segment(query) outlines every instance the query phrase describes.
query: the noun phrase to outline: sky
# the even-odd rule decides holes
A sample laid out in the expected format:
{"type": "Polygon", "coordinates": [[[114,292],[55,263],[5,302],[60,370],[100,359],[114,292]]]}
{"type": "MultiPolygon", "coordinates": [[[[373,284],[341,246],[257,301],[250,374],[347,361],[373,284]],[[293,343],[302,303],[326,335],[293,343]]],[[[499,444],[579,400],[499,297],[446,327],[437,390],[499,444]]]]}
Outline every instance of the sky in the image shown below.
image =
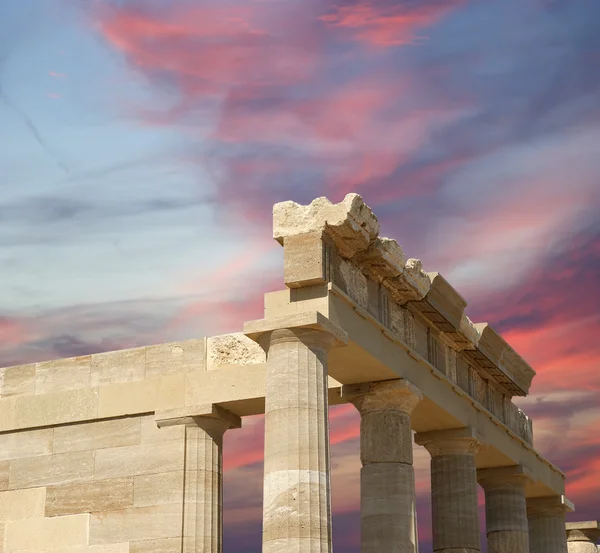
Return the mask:
{"type": "MultiPolygon", "coordinates": [[[[467,313],[473,321],[489,321],[537,371],[530,396],[516,401],[534,420],[535,447],[567,473],[567,494],[578,509],[569,520],[600,519],[600,461],[600,43],[599,0],[165,0],[32,0],[0,3],[0,367],[241,330],[243,321],[262,318],[262,293],[282,288],[282,250],[272,239],[271,205],[284,199],[306,203],[321,195],[338,202],[349,192],[359,192],[380,218],[383,234],[397,239],[409,257],[421,258],[426,270],[441,272],[469,302],[467,313]]],[[[252,417],[225,437],[225,553],[260,552],[263,417],[252,417]]],[[[330,409],[335,549],[349,553],[359,552],[358,415],[350,405],[330,409]]],[[[415,447],[421,553],[431,552],[428,453],[415,447]]]]}

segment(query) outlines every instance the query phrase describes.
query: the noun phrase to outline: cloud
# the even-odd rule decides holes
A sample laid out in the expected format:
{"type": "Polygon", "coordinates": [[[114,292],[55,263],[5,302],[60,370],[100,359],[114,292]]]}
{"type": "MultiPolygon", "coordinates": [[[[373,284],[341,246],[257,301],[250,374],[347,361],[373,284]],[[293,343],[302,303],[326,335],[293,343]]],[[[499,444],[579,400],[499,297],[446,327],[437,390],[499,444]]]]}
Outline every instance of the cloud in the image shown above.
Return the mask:
{"type": "Polygon", "coordinates": [[[436,24],[451,11],[465,4],[465,2],[456,0],[449,2],[430,0],[426,2],[406,2],[376,1],[335,6],[331,13],[321,16],[321,20],[328,25],[341,28],[349,32],[354,39],[371,45],[388,47],[393,46],[418,44],[427,37],[417,35],[418,31],[436,24]]]}

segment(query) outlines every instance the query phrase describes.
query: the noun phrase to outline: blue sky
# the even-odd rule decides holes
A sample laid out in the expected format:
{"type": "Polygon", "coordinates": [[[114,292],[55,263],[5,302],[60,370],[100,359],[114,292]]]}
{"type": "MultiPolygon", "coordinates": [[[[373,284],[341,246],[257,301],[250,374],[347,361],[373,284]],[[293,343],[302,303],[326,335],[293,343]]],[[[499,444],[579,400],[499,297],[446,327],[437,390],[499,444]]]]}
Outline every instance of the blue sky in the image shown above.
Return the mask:
{"type": "MultiPolygon", "coordinates": [[[[381,0],[111,1],[31,0],[0,4],[0,304],[0,366],[239,330],[243,321],[261,317],[262,292],[282,287],[281,250],[271,239],[271,206],[282,199],[306,202],[322,194],[337,202],[349,191],[359,192],[380,217],[384,233],[397,239],[409,256],[422,258],[426,270],[442,272],[468,300],[470,317],[492,322],[538,371],[532,394],[522,405],[536,420],[536,444],[569,473],[568,493],[578,506],[577,518],[598,518],[592,508],[600,472],[600,442],[597,438],[600,351],[594,338],[600,329],[600,69],[599,3],[595,0],[415,0],[400,2],[381,0]],[[558,429],[568,438],[569,449],[552,446],[558,429]]],[[[256,541],[260,504],[246,483],[261,473],[255,452],[262,421],[256,419],[229,447],[255,460],[227,472],[231,502],[239,506],[227,552],[256,541]],[[251,448],[242,435],[255,436],[251,448]]],[[[357,551],[350,528],[357,512],[356,417],[344,410],[331,421],[337,437],[333,503],[346,551],[357,551]]],[[[426,458],[417,455],[421,526],[427,551],[426,458]]]]}

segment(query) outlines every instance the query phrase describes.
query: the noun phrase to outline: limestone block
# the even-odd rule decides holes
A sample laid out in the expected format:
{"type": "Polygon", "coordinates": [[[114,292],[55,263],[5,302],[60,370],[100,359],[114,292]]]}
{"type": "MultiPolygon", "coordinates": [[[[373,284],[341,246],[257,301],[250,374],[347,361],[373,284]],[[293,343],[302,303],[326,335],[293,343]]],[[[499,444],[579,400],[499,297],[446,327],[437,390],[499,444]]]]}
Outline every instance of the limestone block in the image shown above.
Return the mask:
{"type": "Polygon", "coordinates": [[[285,237],[284,260],[284,282],[288,287],[293,288],[323,284],[329,280],[329,270],[330,266],[329,259],[331,248],[323,239],[323,233],[320,231],[311,233],[285,237]]]}
{"type": "Polygon", "coordinates": [[[83,356],[79,357],[37,363],[36,372],[35,393],[39,395],[82,388],[86,388],[90,387],[91,356],[83,356]]]}
{"type": "Polygon", "coordinates": [[[54,453],[64,453],[123,446],[138,444],[140,440],[141,426],[139,417],[118,419],[92,422],[88,423],[58,427],[54,429],[54,453]]]}
{"type": "MultiPolygon", "coordinates": [[[[0,491],[8,490],[9,480],[9,471],[10,463],[7,461],[2,461],[0,464],[0,491]]],[[[1,447],[0,450],[1,452],[1,447]]]]}
{"type": "Polygon", "coordinates": [[[183,470],[171,472],[148,475],[143,475],[134,477],[134,486],[133,507],[143,507],[164,504],[173,504],[183,500],[184,472],[183,470]]]}
{"type": "Polygon", "coordinates": [[[116,384],[104,386],[99,389],[99,404],[98,417],[110,417],[152,412],[158,409],[172,408],[184,405],[186,375],[191,373],[177,373],[141,381],[116,384]]]}
{"type": "Polygon", "coordinates": [[[12,460],[10,463],[9,484],[10,489],[26,488],[42,486],[63,485],[91,480],[93,473],[94,466],[93,451],[81,452],[12,460]]]}
{"type": "Polygon", "coordinates": [[[185,437],[185,426],[175,426],[163,428],[158,428],[154,416],[150,415],[149,416],[141,417],[141,442],[154,442],[176,440],[183,440],[185,437]]]}
{"type": "Polygon", "coordinates": [[[0,461],[45,455],[50,455],[53,450],[53,433],[52,429],[45,429],[43,430],[35,430],[0,434],[0,461]]]}
{"type": "Polygon", "coordinates": [[[62,547],[55,549],[31,550],[21,550],[10,552],[13,553],[129,553],[129,543],[119,543],[117,544],[112,544],[88,546],[62,547]]]}
{"type": "Polygon", "coordinates": [[[117,510],[133,506],[133,480],[129,478],[122,478],[88,482],[64,486],[48,487],[46,495],[45,515],[50,517],[81,513],[86,513],[117,510]]]}
{"type": "Polygon", "coordinates": [[[196,370],[204,370],[205,360],[205,339],[195,339],[191,340],[155,345],[146,347],[145,360],[146,368],[145,377],[148,378],[156,377],[173,372],[182,372],[196,370]]]}
{"type": "Polygon", "coordinates": [[[0,399],[0,431],[10,430],[14,429],[15,424],[16,410],[16,397],[10,397],[8,398],[0,399]]]}
{"type": "Polygon", "coordinates": [[[3,374],[3,378],[0,378],[0,397],[5,397],[19,395],[33,395],[35,392],[35,378],[36,368],[35,364],[28,364],[0,369],[3,374]]]}
{"type": "Polygon", "coordinates": [[[130,549],[129,550],[130,553],[181,553],[182,545],[182,540],[181,536],[176,538],[172,538],[137,541],[132,541],[129,545],[130,549]]]}
{"type": "Polygon", "coordinates": [[[144,443],[140,445],[103,449],[95,452],[95,467],[94,476],[96,480],[146,474],[155,474],[183,470],[184,466],[184,443],[179,441],[158,442],[144,443]]]}
{"type": "Polygon", "coordinates": [[[4,522],[0,522],[0,553],[6,553],[6,551],[4,547],[5,539],[4,541],[5,531],[5,526],[6,526],[4,522]]]}
{"type": "Polygon", "coordinates": [[[91,366],[91,386],[102,386],[111,384],[141,380],[145,379],[145,367],[146,347],[123,350],[92,355],[91,366]]]}
{"type": "Polygon", "coordinates": [[[183,503],[144,507],[137,507],[101,513],[90,514],[90,529],[89,538],[91,544],[113,543],[117,540],[126,541],[141,541],[162,538],[180,537],[182,530],[182,515],[183,503]]]}
{"type": "Polygon", "coordinates": [[[348,194],[341,203],[333,204],[326,198],[317,198],[309,206],[303,206],[291,201],[283,202],[274,205],[273,212],[273,237],[284,245],[285,238],[297,235],[324,231],[333,239],[342,257],[350,258],[358,252],[365,250],[375,239],[379,232],[379,223],[377,218],[358,194],[348,194]]]}
{"type": "Polygon", "coordinates": [[[46,426],[92,419],[96,417],[98,412],[98,389],[80,389],[37,396],[25,396],[16,398],[16,412],[15,423],[18,428],[28,428],[40,426],[46,426]]]}
{"type": "Polygon", "coordinates": [[[32,518],[39,518],[44,516],[44,508],[46,497],[46,488],[35,488],[0,492],[0,522],[18,520],[32,518]]]}
{"type": "Polygon", "coordinates": [[[266,355],[264,351],[257,343],[246,336],[242,333],[234,333],[207,338],[207,369],[210,370],[217,368],[222,365],[248,365],[266,362],[266,355]]]}
{"type": "Polygon", "coordinates": [[[5,545],[6,553],[12,553],[17,551],[38,550],[43,551],[67,547],[88,545],[89,514],[79,514],[64,517],[38,518],[8,522],[5,531],[5,545]]]}

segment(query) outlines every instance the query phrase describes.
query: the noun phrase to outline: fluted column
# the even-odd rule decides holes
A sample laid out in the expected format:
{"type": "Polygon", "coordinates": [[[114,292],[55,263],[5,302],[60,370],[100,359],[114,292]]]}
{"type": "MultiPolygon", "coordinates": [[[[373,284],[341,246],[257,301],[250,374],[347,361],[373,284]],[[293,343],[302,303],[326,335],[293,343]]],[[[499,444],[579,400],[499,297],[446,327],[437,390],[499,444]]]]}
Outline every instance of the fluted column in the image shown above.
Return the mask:
{"type": "Polygon", "coordinates": [[[528,478],[522,466],[490,468],[478,471],[478,479],[485,492],[486,524],[488,553],[529,553],[529,545],[528,524],[525,493],[528,478]]]}
{"type": "Polygon", "coordinates": [[[530,553],[568,553],[567,546],[565,524],[565,512],[569,509],[561,495],[549,497],[532,498],[527,500],[527,508],[529,524],[530,546],[530,553]]]}
{"type": "Polygon", "coordinates": [[[411,414],[422,397],[421,391],[403,379],[353,386],[344,386],[342,393],[355,405],[361,415],[360,446],[362,467],[361,472],[361,553],[416,553],[417,546],[415,500],[415,486],[411,432],[411,414]]]}
{"type": "Polygon", "coordinates": [[[431,471],[433,548],[434,552],[453,553],[476,553],[481,552],[477,495],[477,480],[475,456],[480,444],[471,428],[449,430],[420,433],[415,436],[416,443],[425,447],[431,455],[431,471]]]}
{"type": "Polygon", "coordinates": [[[183,509],[183,528],[182,553],[223,553],[223,473],[222,452],[223,436],[227,429],[241,427],[240,417],[216,405],[208,405],[161,412],[156,413],[156,423],[160,428],[179,425],[185,425],[185,443],[183,509]]]}
{"type": "Polygon", "coordinates": [[[330,334],[319,330],[303,328],[284,330],[275,330],[262,336],[260,342],[268,352],[265,403],[265,446],[263,524],[263,553],[330,553],[332,547],[327,379],[327,356],[336,339],[330,334]]]}
{"type": "Polygon", "coordinates": [[[599,549],[597,548],[596,544],[600,538],[600,525],[597,520],[587,522],[578,522],[566,523],[568,553],[598,553],[599,549]]]}

